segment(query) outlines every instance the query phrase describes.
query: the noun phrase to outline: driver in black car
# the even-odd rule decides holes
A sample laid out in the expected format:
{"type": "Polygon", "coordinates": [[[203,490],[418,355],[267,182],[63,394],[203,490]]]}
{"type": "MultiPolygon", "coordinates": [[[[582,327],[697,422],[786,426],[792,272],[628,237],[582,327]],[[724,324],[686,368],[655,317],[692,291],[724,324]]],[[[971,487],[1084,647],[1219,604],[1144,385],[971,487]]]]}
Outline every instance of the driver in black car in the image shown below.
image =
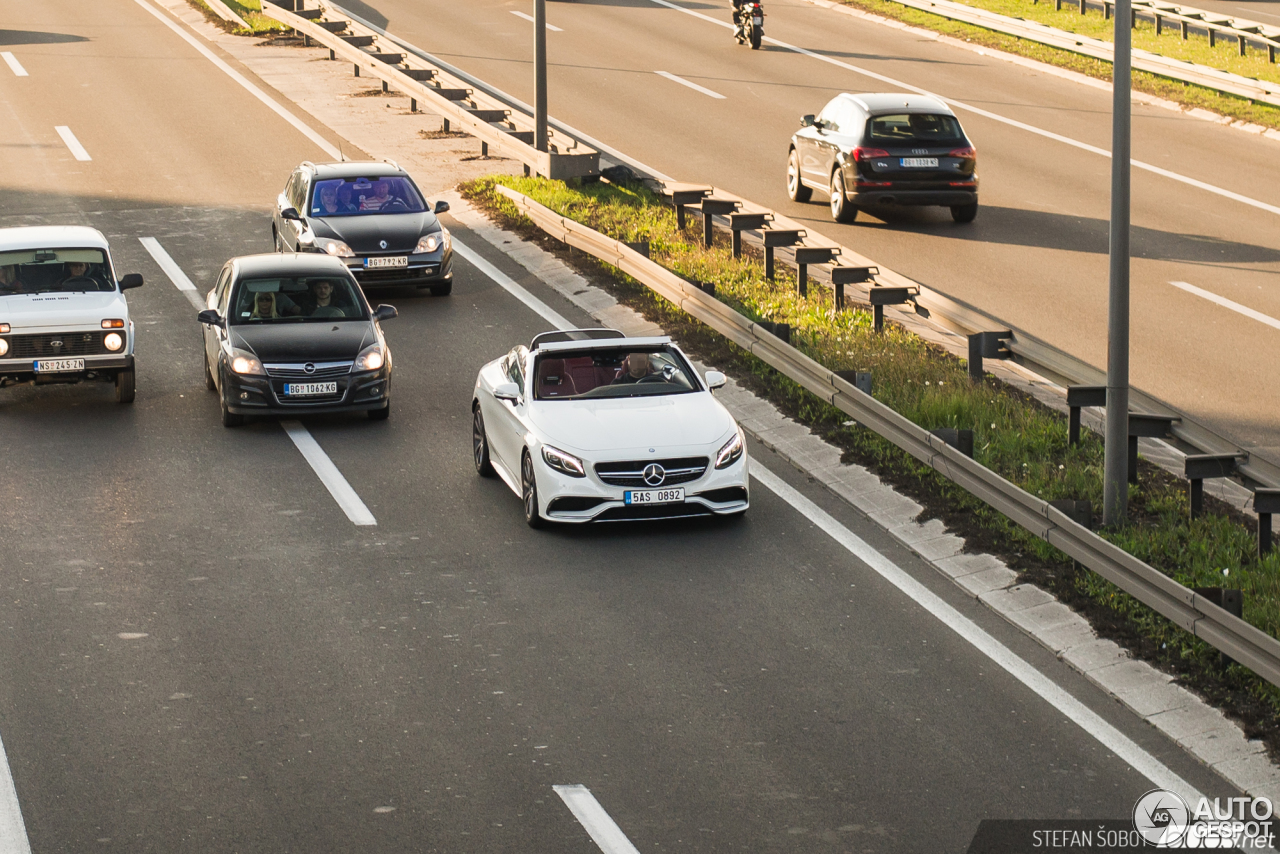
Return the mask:
{"type": "Polygon", "coordinates": [[[653,375],[650,365],[650,358],[648,353],[637,352],[629,354],[626,359],[623,368],[620,372],[619,376],[612,381],[611,385],[635,383],[642,381],[645,377],[653,375]]]}

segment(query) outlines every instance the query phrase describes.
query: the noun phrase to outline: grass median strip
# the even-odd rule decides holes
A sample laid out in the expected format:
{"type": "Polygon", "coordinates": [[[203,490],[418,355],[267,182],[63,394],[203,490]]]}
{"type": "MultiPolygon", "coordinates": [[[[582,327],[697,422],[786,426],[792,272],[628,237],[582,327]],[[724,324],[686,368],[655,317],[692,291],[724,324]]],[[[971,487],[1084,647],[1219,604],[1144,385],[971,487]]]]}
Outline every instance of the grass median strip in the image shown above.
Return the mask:
{"type": "MultiPolygon", "coordinates": [[[[790,323],[795,346],[830,369],[871,372],[876,398],[926,429],[973,429],[976,460],[1043,499],[1086,499],[1101,507],[1103,448],[1099,438],[1087,431],[1078,447],[1068,446],[1066,417],[994,378],[971,384],[965,363],[893,324],[875,334],[869,312],[856,308],[837,311],[826,288],[811,288],[808,298],[797,295],[794,277],[780,269],[776,282],[765,280],[762,257],[749,250],[734,260],[725,233],[707,250],[693,232],[679,232],[672,207],[642,188],[599,183],[574,186],[544,179],[498,176],[464,184],[463,194],[527,235],[533,227],[493,186],[501,182],[563,215],[625,242],[648,241],[652,259],[690,281],[714,284],[717,297],[752,319],[790,323]]],[[[938,517],[966,537],[969,547],[1002,553],[1025,578],[1055,592],[1062,600],[1088,614],[1100,631],[1170,670],[1242,719],[1249,732],[1280,746],[1280,691],[1238,665],[1221,672],[1216,651],[1157,615],[1093,573],[1076,568],[1069,559],[877,435],[848,421],[848,417],[609,266],[577,253],[577,267],[608,274],[614,295],[667,329],[702,360],[732,371],[740,380],[844,451],[846,460],[869,467],[926,506],[926,516],[938,517]]],[[[1187,586],[1227,586],[1245,590],[1245,619],[1275,637],[1280,628],[1280,553],[1258,563],[1250,522],[1220,503],[1207,502],[1207,514],[1191,522],[1185,482],[1144,462],[1130,496],[1131,520],[1125,527],[1101,531],[1103,536],[1187,586]]]]}

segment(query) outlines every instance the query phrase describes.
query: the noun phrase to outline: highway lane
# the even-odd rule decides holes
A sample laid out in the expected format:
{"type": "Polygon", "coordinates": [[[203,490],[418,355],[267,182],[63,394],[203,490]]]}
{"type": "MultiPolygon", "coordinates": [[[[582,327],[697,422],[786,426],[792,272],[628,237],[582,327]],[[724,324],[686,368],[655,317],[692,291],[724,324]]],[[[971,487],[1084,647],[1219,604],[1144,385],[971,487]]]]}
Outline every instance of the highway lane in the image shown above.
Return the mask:
{"type": "MultiPolygon", "coordinates": [[[[792,205],[782,192],[786,145],[801,113],[815,111],[838,91],[892,91],[901,87],[774,45],[756,53],[737,46],[720,26],[650,0],[622,3],[552,3],[548,18],[564,31],[549,34],[553,115],[679,180],[706,181],[777,208],[890,267],[981,308],[1096,365],[1105,365],[1109,159],[963,108],[958,111],[979,151],[983,208],[973,226],[955,226],[943,209],[893,211],[845,227],[831,224],[818,195],[813,205],[792,205]],[[664,70],[726,97],[722,101],[656,75],[664,70]]],[[[1134,171],[1133,383],[1279,457],[1280,445],[1272,404],[1280,377],[1263,367],[1280,356],[1275,330],[1168,284],[1182,280],[1275,318],[1280,317],[1280,247],[1275,214],[1148,172],[1134,171]]],[[[1109,93],[793,0],[769,3],[768,36],[850,66],[941,94],[991,114],[1104,150],[1109,147],[1109,93]]],[[[530,26],[502,3],[454,4],[387,1],[355,8],[388,22],[391,31],[525,100],[532,97],[530,26]]],[[[1134,157],[1175,173],[1208,179],[1215,186],[1276,207],[1274,142],[1154,107],[1134,104],[1134,157]]],[[[719,21],[728,14],[713,3],[674,3],[719,21]]]]}
{"type": "MultiPolygon", "coordinates": [[[[376,529],[355,528],[330,499],[274,421],[224,431],[200,377],[198,339],[188,300],[165,280],[137,238],[154,236],[202,289],[228,255],[267,248],[265,208],[279,178],[267,175],[257,197],[222,186],[191,199],[129,195],[155,172],[135,143],[154,130],[140,120],[130,134],[94,144],[91,166],[28,141],[0,171],[6,204],[0,224],[87,221],[110,235],[120,268],[146,273],[149,285],[130,296],[141,337],[138,403],[121,408],[102,387],[0,391],[7,498],[0,506],[6,546],[0,606],[0,724],[34,851],[594,850],[549,787],[585,783],[641,849],[810,851],[822,846],[876,850],[962,850],[980,816],[1123,816],[1148,783],[758,485],[745,522],[533,532],[522,525],[516,497],[470,470],[467,404],[477,365],[547,327],[515,299],[462,262],[453,298],[386,295],[402,312],[386,329],[396,356],[395,413],[385,425],[354,418],[308,419],[307,426],[379,520],[376,529]]],[[[836,500],[784,473],[794,485],[1197,787],[1225,794],[1221,782],[836,500]]],[[[141,18],[65,46],[64,68],[81,62],[76,49],[118,57],[97,67],[94,79],[137,101],[207,94],[238,114],[258,103],[207,68],[138,85],[128,55],[165,49],[182,58],[181,42],[141,18]]],[[[184,140],[178,149],[232,176],[244,157],[240,135],[214,126],[184,140]]],[[[310,143],[267,111],[254,131],[287,164],[315,154],[310,143]]],[[[458,236],[571,319],[588,320],[464,229],[458,236]]],[[[10,109],[28,128],[45,127],[59,99],[33,94],[10,109]]],[[[91,126],[121,106],[99,97],[76,105],[91,126]]],[[[26,10],[25,27],[76,27],[26,10]]]]}

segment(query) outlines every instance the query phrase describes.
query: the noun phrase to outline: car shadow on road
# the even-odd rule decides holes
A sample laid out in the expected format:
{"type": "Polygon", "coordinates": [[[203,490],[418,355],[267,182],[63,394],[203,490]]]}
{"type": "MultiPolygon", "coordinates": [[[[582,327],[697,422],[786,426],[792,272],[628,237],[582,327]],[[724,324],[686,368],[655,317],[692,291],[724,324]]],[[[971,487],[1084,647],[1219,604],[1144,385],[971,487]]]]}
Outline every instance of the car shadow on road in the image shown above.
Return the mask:
{"type": "Polygon", "coordinates": [[[0,46],[8,46],[34,44],[49,44],[83,42],[90,41],[87,37],[72,34],[32,31],[0,29],[0,46]]]}

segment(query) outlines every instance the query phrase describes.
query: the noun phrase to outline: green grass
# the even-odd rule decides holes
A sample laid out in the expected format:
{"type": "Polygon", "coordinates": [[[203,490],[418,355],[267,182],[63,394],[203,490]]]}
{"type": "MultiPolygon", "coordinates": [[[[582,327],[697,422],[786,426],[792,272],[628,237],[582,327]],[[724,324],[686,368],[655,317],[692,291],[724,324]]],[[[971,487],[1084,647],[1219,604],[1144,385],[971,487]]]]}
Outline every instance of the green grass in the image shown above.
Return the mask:
{"type": "MultiPolygon", "coordinates": [[[[795,346],[829,368],[872,372],[875,398],[924,428],[959,427],[975,431],[975,459],[1031,493],[1045,499],[1087,499],[1100,508],[1102,499],[1103,446],[1099,438],[1087,431],[1078,447],[1068,446],[1066,418],[992,378],[975,385],[968,380],[965,363],[894,325],[877,335],[867,310],[836,310],[828,290],[814,287],[807,298],[798,297],[792,275],[780,270],[776,283],[765,280],[762,258],[732,258],[725,238],[709,249],[677,230],[674,209],[646,189],[599,183],[574,186],[544,179],[497,176],[464,185],[464,194],[518,221],[517,209],[493,189],[495,182],[512,188],[567,217],[624,241],[649,241],[651,258],[690,281],[715,283],[717,297],[752,319],[790,323],[795,346]]],[[[1245,591],[1245,619],[1273,636],[1280,635],[1280,556],[1274,551],[1264,563],[1256,561],[1254,535],[1239,521],[1211,512],[1193,523],[1188,517],[1185,483],[1146,466],[1139,485],[1130,487],[1131,523],[1100,534],[1186,586],[1231,586],[1245,591]]],[[[1008,549],[1059,572],[1071,566],[1072,561],[871,431],[849,424],[849,417],[743,353],[740,363],[766,380],[773,399],[866,466],[924,484],[947,514],[982,527],[1008,549]]],[[[1216,652],[1090,572],[1076,574],[1073,590],[1136,628],[1148,642],[1188,667],[1208,672],[1214,668],[1216,652]]],[[[1280,708],[1280,691],[1237,666],[1231,679],[1268,707],[1271,719],[1280,708]]],[[[659,299],[673,321],[675,309],[659,299]]]]}
{"type": "MultiPolygon", "coordinates": [[[[987,47],[1028,58],[1108,81],[1113,77],[1111,63],[910,8],[888,0],[840,0],[846,5],[987,47]]],[[[1255,50],[1243,60],[1237,56],[1234,38],[1209,49],[1206,37],[1193,36],[1185,43],[1176,29],[1156,37],[1153,24],[1141,22],[1133,37],[1135,46],[1168,56],[1197,62],[1252,77],[1280,82],[1280,66],[1268,64],[1266,54],[1255,50]],[[1178,50],[1191,52],[1184,56],[1178,50]]],[[[1234,119],[1280,130],[1280,108],[1137,70],[1133,71],[1133,89],[1195,108],[1202,108],[1234,119]]],[[[1034,5],[1028,0],[965,0],[968,5],[1040,22],[1103,39],[1113,22],[1104,21],[1100,12],[1092,11],[1081,17],[1077,8],[1065,6],[1059,13],[1045,0],[1034,5]]]]}
{"type": "Polygon", "coordinates": [[[223,0],[224,4],[248,24],[248,30],[237,27],[217,16],[204,0],[188,0],[194,5],[203,11],[216,23],[239,35],[262,35],[278,33],[290,30],[287,26],[263,14],[262,6],[260,0],[223,0]]]}

